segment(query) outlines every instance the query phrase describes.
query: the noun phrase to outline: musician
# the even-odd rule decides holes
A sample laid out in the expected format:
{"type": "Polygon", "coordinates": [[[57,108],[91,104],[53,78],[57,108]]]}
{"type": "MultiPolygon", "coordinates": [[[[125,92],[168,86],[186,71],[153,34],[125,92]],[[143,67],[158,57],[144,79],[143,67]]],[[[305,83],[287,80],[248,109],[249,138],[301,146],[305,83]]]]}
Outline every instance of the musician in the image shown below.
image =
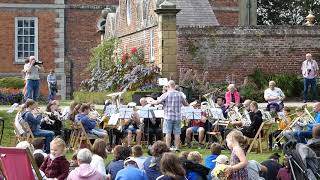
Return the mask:
{"type": "Polygon", "coordinates": [[[296,119],[293,120],[293,122],[296,121],[296,122],[291,128],[291,130],[287,130],[283,131],[283,134],[286,139],[289,140],[297,138],[298,132],[302,131],[307,125],[307,121],[305,116],[304,115],[304,109],[301,107],[297,107],[295,111],[296,111],[296,115],[297,115],[296,119]]]}
{"type": "MultiPolygon", "coordinates": [[[[199,134],[198,139],[199,144],[200,148],[204,148],[204,144],[205,130],[205,125],[207,120],[206,113],[204,112],[202,112],[201,119],[199,120],[193,119],[190,121],[190,125],[191,125],[186,131],[186,135],[188,147],[191,148],[191,144],[192,137],[191,137],[193,133],[197,133],[199,134]]],[[[193,107],[200,109],[200,104],[198,101],[197,104],[193,107]]]]}
{"type": "MultiPolygon", "coordinates": [[[[148,144],[151,145],[153,144],[154,140],[155,137],[156,139],[156,141],[161,140],[162,136],[162,131],[160,126],[161,124],[161,118],[144,118],[143,120],[144,128],[144,132],[148,137],[148,144]]],[[[140,101],[140,103],[142,107],[146,107],[148,103],[147,102],[146,98],[141,98],[140,101]]]]}
{"type": "Polygon", "coordinates": [[[217,105],[221,108],[224,118],[227,118],[227,108],[225,104],[225,98],[221,97],[217,97],[216,102],[217,105]]]}
{"type": "Polygon", "coordinates": [[[172,150],[178,150],[180,145],[180,141],[181,127],[180,128],[181,120],[181,109],[182,105],[187,106],[188,106],[188,104],[183,93],[180,92],[175,90],[175,82],[171,79],[168,83],[168,91],[159,97],[157,101],[153,101],[150,103],[155,105],[160,104],[164,104],[164,116],[163,131],[166,135],[166,143],[169,148],[171,144],[171,134],[174,134],[175,138],[175,148],[172,150]]]}
{"type": "Polygon", "coordinates": [[[107,135],[107,131],[106,131],[102,129],[96,128],[97,124],[97,121],[94,119],[90,119],[88,115],[90,111],[90,106],[87,104],[82,104],[80,108],[80,112],[77,116],[78,119],[82,124],[85,130],[88,134],[91,134],[96,135],[96,136],[105,138],[107,135]]]}
{"type": "Polygon", "coordinates": [[[252,120],[247,118],[247,114],[245,113],[249,113],[249,118],[250,116],[250,105],[252,101],[250,99],[246,99],[248,100],[245,100],[243,104],[244,110],[242,116],[243,114],[243,118],[241,120],[231,121],[230,124],[234,126],[241,127],[241,128],[250,126],[251,122],[251,121],[252,120]]]}
{"type": "Polygon", "coordinates": [[[264,98],[268,103],[267,107],[267,111],[270,111],[279,112],[283,109],[284,105],[283,104],[283,100],[285,99],[285,95],[284,94],[280,88],[276,87],[276,85],[275,81],[270,81],[269,84],[269,88],[264,91],[264,98]]]}
{"type": "Polygon", "coordinates": [[[140,117],[137,111],[137,109],[134,105],[133,110],[133,112],[130,119],[125,119],[124,124],[123,131],[126,135],[127,134],[128,145],[129,147],[132,141],[132,138],[133,134],[136,134],[136,141],[139,146],[141,144],[142,132],[140,128],[139,128],[141,123],[140,121],[140,117]]]}
{"type": "Polygon", "coordinates": [[[71,120],[70,117],[72,113],[72,112],[77,104],[79,104],[78,102],[74,101],[71,102],[69,107],[65,107],[62,113],[62,116],[63,120],[71,120]]]}
{"type": "Polygon", "coordinates": [[[55,136],[61,135],[62,133],[62,119],[60,111],[59,113],[59,109],[58,102],[56,100],[49,102],[49,103],[46,108],[46,113],[48,113],[46,118],[49,118],[41,122],[41,129],[53,131],[55,134],[55,136]]]}
{"type": "MultiPolygon", "coordinates": [[[[289,125],[290,127],[291,119],[289,115],[290,111],[290,109],[288,107],[284,107],[283,110],[285,116],[284,119],[280,119],[278,123],[278,129],[275,131],[269,134],[269,149],[272,150],[273,144],[273,137],[274,137],[278,137],[281,132],[286,129],[287,129],[289,125]]],[[[281,149],[281,142],[280,144],[279,138],[276,138],[276,141],[279,148],[281,149]]]]}
{"type": "Polygon", "coordinates": [[[228,88],[227,88],[228,90],[225,95],[226,105],[228,108],[230,104],[231,103],[235,103],[236,105],[240,104],[240,94],[237,90],[235,86],[235,84],[229,84],[228,88]]]}
{"type": "Polygon", "coordinates": [[[307,130],[305,131],[299,131],[295,133],[296,136],[298,140],[298,142],[302,143],[306,143],[306,139],[308,139],[312,138],[312,130],[315,125],[319,125],[320,123],[320,103],[315,103],[313,108],[315,113],[316,113],[314,119],[316,121],[312,122],[309,122],[307,125],[307,130]]]}
{"type": "Polygon", "coordinates": [[[243,134],[244,135],[250,138],[254,138],[254,137],[256,134],[263,121],[262,118],[262,114],[260,110],[258,110],[258,103],[254,101],[253,100],[250,104],[250,111],[251,111],[249,115],[250,115],[251,122],[250,126],[242,127],[244,128],[240,130],[243,134]]]}
{"type": "Polygon", "coordinates": [[[28,123],[32,132],[35,137],[45,137],[45,152],[48,153],[50,152],[50,143],[53,139],[54,135],[54,132],[52,131],[40,129],[40,125],[42,117],[42,116],[38,110],[38,106],[36,102],[35,101],[31,99],[27,99],[25,103],[25,107],[26,109],[21,115],[24,121],[28,123]]]}

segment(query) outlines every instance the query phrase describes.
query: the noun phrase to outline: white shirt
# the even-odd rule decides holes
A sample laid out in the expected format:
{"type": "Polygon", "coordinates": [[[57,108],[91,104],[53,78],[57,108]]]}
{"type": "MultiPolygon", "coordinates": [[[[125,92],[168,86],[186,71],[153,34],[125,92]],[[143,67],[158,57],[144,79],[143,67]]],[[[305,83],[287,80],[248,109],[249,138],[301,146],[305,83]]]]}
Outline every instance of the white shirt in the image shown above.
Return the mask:
{"type": "Polygon", "coordinates": [[[319,68],[317,62],[314,60],[309,60],[311,61],[305,60],[302,64],[301,71],[302,69],[302,74],[304,78],[311,79],[315,78],[316,76],[315,72],[319,70],[319,68]]]}
{"type": "MultiPolygon", "coordinates": [[[[267,97],[274,96],[272,97],[277,97],[282,98],[280,97],[285,97],[285,96],[281,89],[276,87],[275,86],[274,90],[272,90],[269,88],[264,91],[264,96],[266,100],[267,97]]],[[[282,102],[282,100],[278,99],[276,100],[268,101],[268,103],[278,103],[278,104],[282,102]]]]}
{"type": "Polygon", "coordinates": [[[143,165],[145,161],[147,158],[148,157],[142,156],[140,157],[136,157],[135,159],[140,170],[141,169],[142,170],[144,166],[143,165]]]}
{"type": "Polygon", "coordinates": [[[104,161],[104,159],[98,155],[94,154],[93,154],[91,163],[90,164],[91,167],[95,169],[101,174],[102,174],[103,178],[106,179],[107,177],[104,161]]]}
{"type": "Polygon", "coordinates": [[[26,76],[25,79],[36,80],[40,80],[39,71],[40,67],[37,65],[32,66],[30,63],[24,65],[24,70],[26,73],[25,72],[26,76]],[[25,71],[28,69],[31,68],[30,72],[25,71]]]}

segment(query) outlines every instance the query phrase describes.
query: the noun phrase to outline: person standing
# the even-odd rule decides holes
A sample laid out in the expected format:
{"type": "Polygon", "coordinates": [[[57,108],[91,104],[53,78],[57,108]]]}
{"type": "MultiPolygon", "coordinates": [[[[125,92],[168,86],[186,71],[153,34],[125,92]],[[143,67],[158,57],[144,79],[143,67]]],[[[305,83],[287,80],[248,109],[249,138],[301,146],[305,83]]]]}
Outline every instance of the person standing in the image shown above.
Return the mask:
{"type": "Polygon", "coordinates": [[[307,94],[308,96],[308,89],[309,85],[311,85],[312,95],[312,100],[316,102],[317,100],[317,91],[316,76],[317,78],[319,68],[317,63],[316,61],[312,59],[312,55],[309,53],[307,54],[306,55],[306,59],[302,64],[301,71],[302,69],[302,74],[304,78],[304,101],[302,102],[306,103],[308,99],[307,94]]]}
{"type": "Polygon", "coordinates": [[[182,105],[187,106],[188,106],[185,95],[181,92],[177,91],[175,88],[175,82],[171,79],[168,83],[168,87],[167,92],[163,94],[155,101],[150,102],[150,103],[155,105],[160,104],[164,104],[164,118],[163,129],[163,133],[166,134],[165,138],[167,146],[170,147],[171,143],[171,134],[174,134],[175,142],[175,147],[171,149],[174,150],[178,150],[179,148],[180,141],[181,127],[180,128],[181,120],[181,109],[182,105]]]}
{"type": "Polygon", "coordinates": [[[26,74],[27,85],[26,92],[25,100],[29,99],[33,99],[36,102],[39,96],[40,84],[40,80],[39,71],[43,71],[43,67],[37,64],[36,65],[36,60],[34,56],[30,56],[29,59],[29,63],[24,65],[24,71],[26,74]]]}
{"type": "Polygon", "coordinates": [[[49,102],[55,99],[55,98],[57,91],[57,81],[55,73],[53,69],[51,70],[50,71],[50,72],[47,77],[48,88],[49,92],[48,99],[49,102]]]}

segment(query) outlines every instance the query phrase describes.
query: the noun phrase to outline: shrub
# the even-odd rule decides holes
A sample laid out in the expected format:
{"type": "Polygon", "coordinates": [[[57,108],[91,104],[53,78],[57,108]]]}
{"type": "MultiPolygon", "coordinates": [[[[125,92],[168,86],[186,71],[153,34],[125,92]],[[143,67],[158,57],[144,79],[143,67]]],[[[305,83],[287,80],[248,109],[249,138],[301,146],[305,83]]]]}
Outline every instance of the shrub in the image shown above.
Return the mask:
{"type": "Polygon", "coordinates": [[[8,77],[4,78],[1,78],[0,81],[0,88],[9,88],[22,89],[24,86],[24,80],[22,78],[16,77],[8,77]]]}
{"type": "Polygon", "coordinates": [[[9,94],[0,92],[0,104],[3,105],[11,105],[15,103],[21,103],[23,99],[24,96],[23,96],[22,92],[14,94],[9,94]]]}

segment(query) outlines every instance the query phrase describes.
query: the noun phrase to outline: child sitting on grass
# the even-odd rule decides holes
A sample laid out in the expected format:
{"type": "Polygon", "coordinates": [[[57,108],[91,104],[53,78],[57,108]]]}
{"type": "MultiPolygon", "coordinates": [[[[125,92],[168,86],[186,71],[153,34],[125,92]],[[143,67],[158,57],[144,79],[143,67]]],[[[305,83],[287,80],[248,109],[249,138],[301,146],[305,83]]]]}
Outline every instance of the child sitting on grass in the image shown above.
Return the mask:
{"type": "Polygon", "coordinates": [[[216,180],[227,179],[226,174],[225,176],[225,171],[228,166],[229,160],[227,156],[225,155],[220,155],[214,160],[212,161],[215,162],[215,166],[213,170],[212,170],[210,175],[211,175],[212,180],[216,180]]]}
{"type": "Polygon", "coordinates": [[[207,179],[207,175],[209,174],[210,169],[202,165],[202,160],[203,162],[202,155],[197,151],[193,151],[189,153],[187,159],[193,163],[192,165],[186,168],[187,170],[187,179],[190,180],[207,179]]]}
{"type": "Polygon", "coordinates": [[[47,178],[51,178],[57,180],[63,180],[67,178],[69,173],[69,162],[66,158],[65,156],[66,150],[66,146],[65,142],[61,139],[59,138],[55,138],[50,144],[50,153],[49,155],[42,164],[40,168],[45,174],[47,178]]]}

